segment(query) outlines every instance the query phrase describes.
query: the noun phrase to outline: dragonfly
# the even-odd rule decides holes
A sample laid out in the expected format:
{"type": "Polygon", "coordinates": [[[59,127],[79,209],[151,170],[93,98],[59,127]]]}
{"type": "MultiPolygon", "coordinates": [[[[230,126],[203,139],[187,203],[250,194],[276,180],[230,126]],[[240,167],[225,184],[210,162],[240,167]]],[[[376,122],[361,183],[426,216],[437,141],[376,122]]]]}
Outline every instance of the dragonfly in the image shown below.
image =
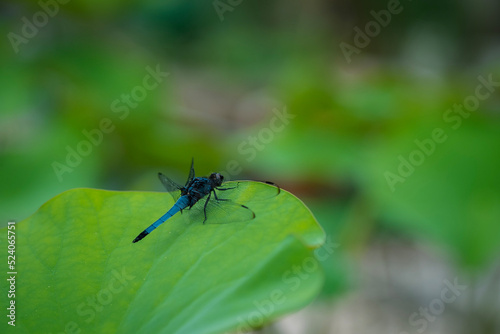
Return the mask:
{"type": "MultiPolygon", "coordinates": [[[[173,181],[162,173],[158,173],[159,179],[163,185],[172,195],[176,201],[174,205],[162,216],[138,235],[133,241],[133,244],[141,240],[166,221],[179,212],[181,212],[185,209],[190,209],[202,199],[206,197],[203,207],[203,212],[204,216],[203,225],[208,219],[223,221],[247,221],[255,218],[255,214],[248,206],[234,202],[229,199],[219,198],[216,191],[224,191],[236,188],[237,187],[222,187],[224,177],[219,173],[213,173],[206,177],[195,177],[194,164],[193,158],[186,185],[182,186],[173,181]]],[[[198,208],[201,208],[198,203],[198,208]]]]}

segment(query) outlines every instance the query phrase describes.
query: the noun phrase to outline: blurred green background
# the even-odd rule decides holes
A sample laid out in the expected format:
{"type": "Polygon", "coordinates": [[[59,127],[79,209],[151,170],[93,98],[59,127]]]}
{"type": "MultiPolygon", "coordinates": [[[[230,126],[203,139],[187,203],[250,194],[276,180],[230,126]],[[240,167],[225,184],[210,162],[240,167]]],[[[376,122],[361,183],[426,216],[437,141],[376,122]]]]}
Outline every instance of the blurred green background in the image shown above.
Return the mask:
{"type": "Polygon", "coordinates": [[[198,176],[221,170],[230,179],[270,180],[295,194],[309,206],[335,245],[335,253],[321,262],[328,277],[322,294],[313,305],[262,330],[267,333],[500,333],[500,208],[500,83],[500,4],[494,0],[472,1],[291,1],[76,1],[3,1],[0,6],[2,41],[0,56],[0,123],[1,227],[9,220],[21,221],[58,193],[78,186],[117,190],[162,191],[156,175],[159,170],[182,182],[185,178],[193,156],[198,176]],[[444,310],[433,309],[430,303],[439,298],[446,282],[456,279],[468,288],[444,310]],[[410,317],[422,307],[429,307],[432,317],[410,317]]]}

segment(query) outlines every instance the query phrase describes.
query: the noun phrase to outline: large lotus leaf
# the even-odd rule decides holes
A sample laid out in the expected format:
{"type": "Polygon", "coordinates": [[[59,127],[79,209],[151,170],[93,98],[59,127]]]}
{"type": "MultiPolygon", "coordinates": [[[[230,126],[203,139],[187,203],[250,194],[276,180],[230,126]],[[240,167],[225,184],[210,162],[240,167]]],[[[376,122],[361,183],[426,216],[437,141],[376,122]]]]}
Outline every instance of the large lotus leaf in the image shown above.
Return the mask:
{"type": "MultiPolygon", "coordinates": [[[[324,233],[311,213],[300,200],[283,190],[277,195],[277,188],[257,182],[239,182],[237,189],[224,192],[225,197],[247,205],[255,212],[256,218],[246,222],[222,224],[203,224],[186,211],[175,216],[137,244],[131,241],[174,203],[169,193],[107,191],[91,189],[74,189],[54,197],[29,218],[16,224],[16,333],[89,333],[220,333],[226,331],[241,331],[261,326],[280,315],[303,307],[317,295],[323,282],[323,274],[312,251],[324,241],[324,233]]],[[[7,237],[0,239],[1,249],[7,250],[7,237]]],[[[1,333],[9,326],[4,319],[0,328],[1,333]]],[[[2,279],[2,291],[8,290],[7,281],[2,279]]],[[[3,294],[3,305],[7,305],[7,295],[3,294]]]]}

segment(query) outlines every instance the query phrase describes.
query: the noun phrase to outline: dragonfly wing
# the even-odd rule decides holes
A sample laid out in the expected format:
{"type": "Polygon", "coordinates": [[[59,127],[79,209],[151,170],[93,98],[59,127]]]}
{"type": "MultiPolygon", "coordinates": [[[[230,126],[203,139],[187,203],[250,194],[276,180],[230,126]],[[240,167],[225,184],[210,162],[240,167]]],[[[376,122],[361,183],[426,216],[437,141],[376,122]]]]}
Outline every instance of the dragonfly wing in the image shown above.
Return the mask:
{"type": "Polygon", "coordinates": [[[177,201],[180,196],[180,191],[184,188],[163,174],[162,173],[158,173],[158,175],[159,179],[168,192],[171,194],[175,201],[177,201]]]}
{"type": "Polygon", "coordinates": [[[166,190],[170,192],[174,191],[181,190],[183,187],[172,180],[163,174],[162,173],[158,173],[158,175],[159,179],[166,189],[166,190]]]}
{"type": "Polygon", "coordinates": [[[250,182],[242,181],[230,181],[228,182],[224,182],[219,188],[215,188],[223,195],[227,194],[233,197],[238,198],[242,198],[244,202],[251,201],[255,201],[268,200],[273,198],[277,196],[282,192],[279,186],[273,183],[269,182],[258,182],[254,181],[250,182]]]}
{"type": "Polygon", "coordinates": [[[208,197],[202,198],[192,209],[190,215],[192,215],[193,220],[203,222],[210,224],[221,224],[237,222],[244,222],[249,221],[255,218],[255,213],[248,207],[239,203],[237,203],[231,200],[215,199],[214,195],[212,194],[207,205],[205,210],[205,204],[208,197]],[[205,219],[205,212],[206,210],[206,222],[205,219]]]}
{"type": "Polygon", "coordinates": [[[186,186],[193,180],[195,176],[194,165],[194,158],[192,158],[192,161],[189,174],[188,179],[186,183],[186,186]]]}

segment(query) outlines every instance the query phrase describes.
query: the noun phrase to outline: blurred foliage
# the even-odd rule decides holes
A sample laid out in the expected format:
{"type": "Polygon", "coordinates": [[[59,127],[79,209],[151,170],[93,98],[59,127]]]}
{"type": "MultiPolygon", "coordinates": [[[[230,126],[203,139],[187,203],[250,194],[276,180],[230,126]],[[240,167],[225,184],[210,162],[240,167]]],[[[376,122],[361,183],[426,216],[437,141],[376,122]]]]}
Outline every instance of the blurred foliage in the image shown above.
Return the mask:
{"type": "MultiPolygon", "coordinates": [[[[323,263],[328,273],[325,294],[339,293],[348,287],[355,269],[349,267],[349,257],[361,251],[377,234],[387,231],[401,237],[428,241],[446,251],[462,268],[479,271],[498,257],[499,244],[495,237],[500,233],[500,182],[497,176],[500,165],[499,116],[500,96],[497,88],[455,131],[443,118],[445,112],[475,92],[479,75],[500,81],[500,66],[498,62],[498,2],[482,1],[479,7],[474,1],[402,2],[403,10],[348,63],[339,48],[339,42],[353,43],[355,25],[362,28],[374,17],[370,12],[387,8],[387,1],[271,1],[243,1],[220,18],[211,1],[148,1],[72,1],[59,7],[59,12],[15,53],[7,38],[1,46],[0,132],[1,220],[26,218],[45,201],[64,190],[76,187],[96,187],[121,190],[161,190],[154,175],[159,171],[182,178],[190,158],[195,157],[199,175],[219,170],[239,179],[272,180],[306,200],[331,238],[341,246],[333,258],[323,263]],[[384,174],[397,171],[400,155],[407,158],[417,147],[414,141],[428,139],[435,128],[442,128],[448,136],[405,181],[391,191],[384,174]],[[74,148],[85,138],[81,131],[98,128],[103,117],[111,119],[115,127],[60,183],[51,165],[55,161],[64,163],[68,147],[74,148]],[[111,103],[141,85],[149,67],[169,72],[169,76],[123,119],[112,110],[111,103]],[[286,110],[296,117],[269,138],[262,131],[271,127],[276,112],[286,110]],[[260,135],[267,140],[253,155],[241,151],[260,135]],[[232,160],[238,168],[228,166],[232,160]]],[[[2,33],[21,32],[23,15],[30,19],[40,6],[27,0],[2,2],[2,33]]]]}

